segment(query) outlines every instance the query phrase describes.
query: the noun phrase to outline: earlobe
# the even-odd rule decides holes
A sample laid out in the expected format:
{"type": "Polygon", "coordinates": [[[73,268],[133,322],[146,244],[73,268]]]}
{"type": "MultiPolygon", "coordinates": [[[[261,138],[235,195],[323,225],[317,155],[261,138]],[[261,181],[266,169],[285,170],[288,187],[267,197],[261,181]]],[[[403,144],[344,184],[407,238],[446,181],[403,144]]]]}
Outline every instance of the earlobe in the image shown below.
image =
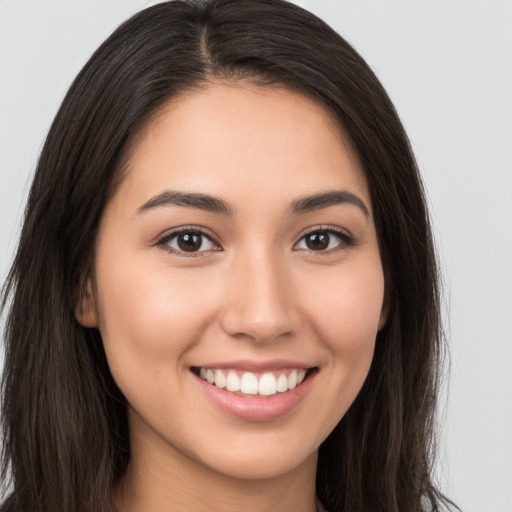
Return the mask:
{"type": "Polygon", "coordinates": [[[90,277],[85,281],[85,285],[81,288],[79,297],[75,309],[75,316],[78,323],[84,327],[93,328],[98,327],[96,303],[92,283],[90,277]]]}

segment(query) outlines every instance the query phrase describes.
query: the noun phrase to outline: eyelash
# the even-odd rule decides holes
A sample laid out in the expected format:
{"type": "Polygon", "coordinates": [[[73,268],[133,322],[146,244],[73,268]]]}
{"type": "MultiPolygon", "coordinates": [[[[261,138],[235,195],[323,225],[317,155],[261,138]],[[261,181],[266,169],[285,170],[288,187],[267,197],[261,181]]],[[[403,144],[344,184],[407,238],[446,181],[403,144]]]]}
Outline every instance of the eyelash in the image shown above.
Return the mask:
{"type": "Polygon", "coordinates": [[[317,227],[311,228],[304,233],[294,247],[297,245],[308,236],[313,234],[324,233],[328,234],[330,236],[334,235],[341,241],[333,248],[325,250],[309,250],[310,252],[321,255],[328,255],[336,252],[356,245],[356,239],[343,230],[332,226],[321,226],[317,227]]]}
{"type": "MultiPolygon", "coordinates": [[[[205,238],[218,247],[220,247],[220,244],[212,234],[198,227],[184,227],[172,231],[163,235],[163,236],[159,238],[156,244],[158,246],[162,246],[169,252],[173,254],[177,254],[184,257],[197,257],[208,251],[188,252],[172,248],[168,245],[172,240],[176,238],[181,234],[195,234],[205,238]]],[[[217,251],[221,249],[213,249],[217,251]]]]}
{"type": "MultiPolygon", "coordinates": [[[[168,245],[172,240],[176,238],[181,234],[191,234],[198,235],[205,238],[218,247],[213,251],[220,251],[220,244],[212,234],[198,227],[184,227],[175,230],[160,237],[155,244],[158,246],[162,246],[168,251],[173,254],[177,254],[184,257],[198,257],[211,250],[207,250],[188,252],[172,248],[168,245]]],[[[294,245],[295,247],[308,236],[314,234],[323,233],[336,236],[340,241],[335,248],[324,250],[316,250],[309,249],[310,252],[321,255],[327,255],[356,245],[355,238],[339,228],[335,228],[331,226],[321,226],[308,229],[294,245]]],[[[204,241],[202,241],[201,246],[203,245],[204,241]]],[[[298,249],[301,250],[309,250],[307,249],[298,249]]]]}

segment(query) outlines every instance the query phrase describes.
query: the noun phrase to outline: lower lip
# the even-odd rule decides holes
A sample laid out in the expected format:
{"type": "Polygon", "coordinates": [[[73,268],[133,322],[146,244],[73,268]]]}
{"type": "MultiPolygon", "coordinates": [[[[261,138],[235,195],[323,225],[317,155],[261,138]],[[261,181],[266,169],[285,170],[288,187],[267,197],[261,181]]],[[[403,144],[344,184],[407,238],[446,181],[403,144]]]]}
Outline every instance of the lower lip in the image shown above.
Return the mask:
{"type": "Polygon", "coordinates": [[[262,397],[257,395],[251,396],[241,396],[221,388],[216,387],[194,374],[194,376],[210,400],[220,409],[227,414],[243,420],[258,422],[265,422],[277,419],[284,416],[297,407],[307,393],[317,372],[312,372],[302,383],[292,390],[267,397],[262,397]]]}

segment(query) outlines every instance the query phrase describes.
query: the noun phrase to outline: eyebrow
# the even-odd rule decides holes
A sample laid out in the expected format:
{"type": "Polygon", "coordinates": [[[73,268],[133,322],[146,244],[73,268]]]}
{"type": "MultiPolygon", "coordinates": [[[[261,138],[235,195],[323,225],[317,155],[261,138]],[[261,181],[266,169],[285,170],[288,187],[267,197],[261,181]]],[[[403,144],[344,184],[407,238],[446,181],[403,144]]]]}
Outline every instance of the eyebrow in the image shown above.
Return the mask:
{"type": "MultiPolygon", "coordinates": [[[[159,207],[176,206],[194,208],[213,213],[219,213],[228,216],[234,216],[235,210],[227,202],[221,199],[207,194],[187,192],[171,191],[166,191],[151,198],[137,209],[137,213],[142,213],[159,207]]],[[[333,190],[298,199],[292,202],[288,211],[292,215],[302,214],[333,206],[346,204],[355,206],[361,210],[365,217],[369,218],[369,211],[364,202],[356,195],[346,190],[333,190]]]]}
{"type": "Polygon", "coordinates": [[[290,212],[293,214],[301,214],[333,206],[346,204],[355,206],[361,210],[368,219],[370,215],[368,208],[362,200],[354,194],[346,190],[334,190],[299,199],[293,202],[290,207],[290,212]]]}
{"type": "Polygon", "coordinates": [[[222,199],[214,197],[210,195],[198,193],[171,191],[166,191],[153,197],[137,209],[137,213],[142,213],[155,208],[174,205],[175,206],[194,208],[213,213],[218,213],[229,216],[233,216],[234,211],[230,205],[222,199]]]}

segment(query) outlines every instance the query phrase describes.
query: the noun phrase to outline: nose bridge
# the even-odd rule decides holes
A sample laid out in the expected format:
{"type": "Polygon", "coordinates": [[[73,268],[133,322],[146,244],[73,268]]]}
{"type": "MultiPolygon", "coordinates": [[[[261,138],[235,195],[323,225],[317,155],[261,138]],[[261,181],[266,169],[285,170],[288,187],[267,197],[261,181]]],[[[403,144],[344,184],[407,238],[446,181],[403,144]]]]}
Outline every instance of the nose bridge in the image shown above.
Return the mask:
{"type": "Polygon", "coordinates": [[[240,336],[245,335],[259,342],[271,341],[281,336],[292,334],[298,327],[299,316],[293,304],[291,282],[287,275],[286,266],[280,257],[270,248],[259,247],[257,250],[249,251],[239,254],[232,263],[230,270],[229,284],[227,292],[228,298],[222,319],[223,328],[228,334],[240,336]]]}

